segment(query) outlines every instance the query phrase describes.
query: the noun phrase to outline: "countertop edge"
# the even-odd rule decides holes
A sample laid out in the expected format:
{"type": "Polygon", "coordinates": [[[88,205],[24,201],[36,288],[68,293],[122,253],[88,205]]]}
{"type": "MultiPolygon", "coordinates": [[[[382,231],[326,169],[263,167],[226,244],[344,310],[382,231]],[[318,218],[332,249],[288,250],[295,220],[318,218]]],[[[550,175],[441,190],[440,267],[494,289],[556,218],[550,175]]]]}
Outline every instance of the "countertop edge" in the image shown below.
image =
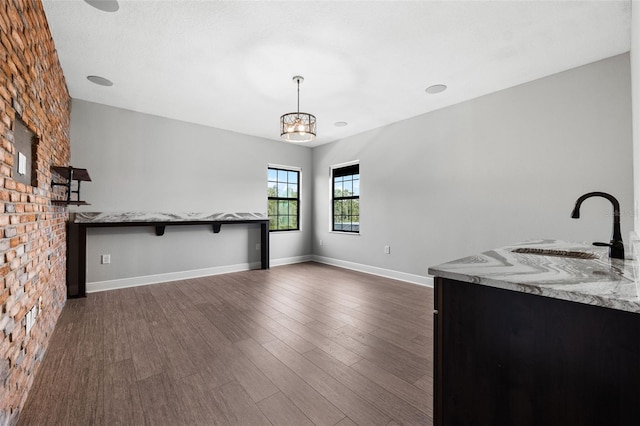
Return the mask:
{"type": "Polygon", "coordinates": [[[609,258],[605,249],[582,243],[546,239],[527,241],[484,252],[445,263],[429,267],[428,272],[431,276],[557,299],[638,314],[640,309],[639,261],[634,259],[617,260],[609,258]],[[535,253],[519,252],[514,249],[523,247],[556,251],[574,251],[594,253],[599,257],[593,260],[535,253]]]}
{"type": "Polygon", "coordinates": [[[438,277],[507,290],[557,299],[596,306],[603,308],[613,309],[635,313],[640,313],[640,306],[633,302],[623,300],[592,295],[576,292],[572,292],[543,287],[538,285],[527,283],[517,283],[470,275],[445,271],[440,271],[436,268],[429,268],[428,272],[435,277],[438,277]]]}

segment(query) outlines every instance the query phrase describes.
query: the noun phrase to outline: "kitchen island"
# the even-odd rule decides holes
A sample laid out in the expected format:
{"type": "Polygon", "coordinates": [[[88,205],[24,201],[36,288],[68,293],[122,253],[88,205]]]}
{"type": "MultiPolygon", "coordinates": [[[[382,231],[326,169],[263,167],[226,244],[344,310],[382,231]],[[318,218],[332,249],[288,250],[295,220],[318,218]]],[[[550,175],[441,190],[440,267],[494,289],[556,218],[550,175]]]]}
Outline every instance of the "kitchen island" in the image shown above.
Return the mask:
{"type": "Polygon", "coordinates": [[[636,277],[638,261],[608,259],[607,250],[589,245],[541,239],[486,252],[430,268],[429,273],[435,276],[434,359],[434,415],[436,425],[640,425],[640,302],[636,277]]]}

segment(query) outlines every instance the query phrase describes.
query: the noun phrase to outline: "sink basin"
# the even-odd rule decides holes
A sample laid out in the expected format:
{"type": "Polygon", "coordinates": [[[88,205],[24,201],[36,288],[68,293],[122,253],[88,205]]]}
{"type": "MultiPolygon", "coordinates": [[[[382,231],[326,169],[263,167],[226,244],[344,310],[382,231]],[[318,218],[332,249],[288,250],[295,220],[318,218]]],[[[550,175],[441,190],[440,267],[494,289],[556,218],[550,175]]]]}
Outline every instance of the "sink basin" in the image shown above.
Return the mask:
{"type": "Polygon", "coordinates": [[[588,252],[575,251],[565,250],[547,249],[531,248],[518,248],[511,251],[515,253],[531,254],[549,256],[566,257],[570,258],[583,259],[595,259],[599,257],[596,254],[588,252]]]}

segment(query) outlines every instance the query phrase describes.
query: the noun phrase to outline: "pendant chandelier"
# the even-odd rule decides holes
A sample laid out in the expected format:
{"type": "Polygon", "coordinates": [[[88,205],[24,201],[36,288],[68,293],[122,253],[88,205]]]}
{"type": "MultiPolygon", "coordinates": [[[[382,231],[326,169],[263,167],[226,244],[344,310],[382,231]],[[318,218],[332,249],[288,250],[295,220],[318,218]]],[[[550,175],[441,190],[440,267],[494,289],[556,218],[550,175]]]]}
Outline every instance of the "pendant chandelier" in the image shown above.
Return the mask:
{"type": "Polygon", "coordinates": [[[280,131],[282,140],[295,143],[310,142],[314,140],[316,136],[316,117],[311,114],[300,112],[299,101],[300,95],[299,91],[300,87],[300,83],[304,81],[303,76],[294,76],[293,80],[297,85],[297,95],[298,103],[297,112],[288,113],[281,116],[280,119],[280,131]]]}

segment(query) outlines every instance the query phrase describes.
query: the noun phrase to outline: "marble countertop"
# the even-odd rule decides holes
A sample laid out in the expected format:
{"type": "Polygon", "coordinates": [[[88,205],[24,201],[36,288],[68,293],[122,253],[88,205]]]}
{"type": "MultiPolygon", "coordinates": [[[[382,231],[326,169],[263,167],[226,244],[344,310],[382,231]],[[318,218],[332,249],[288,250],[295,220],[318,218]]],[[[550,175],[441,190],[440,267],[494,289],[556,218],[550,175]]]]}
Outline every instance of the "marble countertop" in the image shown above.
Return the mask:
{"type": "Polygon", "coordinates": [[[76,212],[70,220],[75,223],[112,223],[135,222],[167,222],[228,221],[268,220],[266,213],[173,213],[151,212],[76,212]]]}
{"type": "Polygon", "coordinates": [[[639,262],[635,260],[609,259],[608,248],[595,247],[591,245],[554,240],[538,240],[525,242],[489,251],[432,267],[428,271],[430,275],[471,283],[544,296],[631,312],[640,313],[640,295],[638,282],[639,262]],[[593,253],[594,259],[583,259],[513,252],[519,248],[547,249],[593,253]]]}

